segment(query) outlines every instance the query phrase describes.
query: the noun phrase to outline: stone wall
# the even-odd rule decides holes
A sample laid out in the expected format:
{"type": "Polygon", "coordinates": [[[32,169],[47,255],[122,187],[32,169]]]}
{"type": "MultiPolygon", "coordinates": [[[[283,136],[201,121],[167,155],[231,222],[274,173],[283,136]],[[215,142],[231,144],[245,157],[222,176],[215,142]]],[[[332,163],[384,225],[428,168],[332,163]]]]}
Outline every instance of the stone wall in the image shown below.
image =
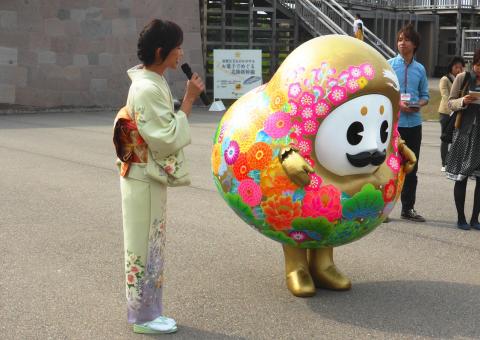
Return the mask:
{"type": "MultiPolygon", "coordinates": [[[[176,22],[184,30],[184,61],[189,62],[193,70],[197,71],[203,70],[200,29],[199,3],[195,0],[0,0],[0,103],[24,105],[39,107],[87,106],[117,107],[124,104],[130,82],[126,74],[127,69],[139,63],[136,54],[136,46],[139,32],[152,18],[160,18],[176,22]]],[[[182,98],[185,86],[185,76],[179,71],[170,71],[166,74],[175,98],[182,98]]]]}

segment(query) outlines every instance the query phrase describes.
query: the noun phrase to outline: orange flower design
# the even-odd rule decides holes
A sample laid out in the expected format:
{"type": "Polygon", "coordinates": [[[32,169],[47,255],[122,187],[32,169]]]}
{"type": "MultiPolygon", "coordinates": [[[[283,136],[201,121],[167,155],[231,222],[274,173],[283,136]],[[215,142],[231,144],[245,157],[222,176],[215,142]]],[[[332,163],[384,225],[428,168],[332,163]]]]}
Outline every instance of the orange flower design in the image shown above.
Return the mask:
{"type": "Polygon", "coordinates": [[[268,197],[268,196],[279,195],[284,191],[290,190],[293,191],[299,188],[288,178],[283,169],[278,158],[274,158],[274,159],[261,173],[260,184],[263,194],[268,197]]]}
{"type": "Polygon", "coordinates": [[[251,169],[249,168],[246,156],[244,153],[240,153],[240,154],[235,162],[233,166],[233,170],[236,178],[240,181],[249,178],[248,173],[251,169]]]}
{"type": "Polygon", "coordinates": [[[261,203],[261,206],[264,211],[266,217],[266,221],[277,231],[289,229],[291,228],[291,224],[294,219],[301,216],[301,202],[293,202],[291,196],[283,196],[275,195],[270,197],[265,201],[261,203]]]}
{"type": "Polygon", "coordinates": [[[218,143],[213,146],[213,147],[211,159],[212,169],[214,175],[218,175],[219,167],[220,167],[222,154],[221,153],[221,145],[222,144],[218,143]]]}
{"type": "Polygon", "coordinates": [[[282,90],[276,90],[273,94],[271,98],[270,105],[271,109],[275,111],[281,110],[281,109],[286,102],[286,97],[282,90]]]}
{"type": "Polygon", "coordinates": [[[261,170],[267,167],[272,157],[273,152],[269,145],[263,142],[258,142],[253,145],[249,150],[246,155],[248,164],[251,169],[256,169],[261,170]]]}

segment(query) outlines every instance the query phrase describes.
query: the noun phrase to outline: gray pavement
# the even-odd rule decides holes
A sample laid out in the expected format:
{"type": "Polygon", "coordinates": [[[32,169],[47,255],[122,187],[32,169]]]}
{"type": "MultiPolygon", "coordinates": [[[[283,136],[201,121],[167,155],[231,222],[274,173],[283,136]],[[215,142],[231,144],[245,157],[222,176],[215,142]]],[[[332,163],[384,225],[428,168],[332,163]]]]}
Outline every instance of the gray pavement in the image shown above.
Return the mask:
{"type": "MultiPolygon", "coordinates": [[[[399,204],[392,213],[392,222],[381,226],[367,237],[335,250],[337,265],[353,280],[353,290],[341,293],[319,290],[314,298],[294,298],[285,287],[281,246],[248,227],[228,208],[214,188],[210,172],[210,150],[213,133],[220,116],[197,110],[192,115],[193,144],[186,149],[192,171],[192,186],[169,189],[167,252],[167,274],[165,297],[166,314],[175,318],[179,324],[179,332],[161,338],[185,339],[291,339],[480,338],[480,231],[461,231],[454,227],[456,216],[453,200],[453,183],[445,179],[440,171],[438,123],[425,122],[416,209],[429,220],[422,225],[399,220],[399,204]]],[[[9,115],[0,116],[0,229],[1,260],[0,339],[150,339],[155,337],[134,335],[126,321],[120,195],[111,137],[112,112],[76,112],[9,115]]],[[[473,185],[471,181],[467,195],[467,217],[471,212],[473,185]]]]}

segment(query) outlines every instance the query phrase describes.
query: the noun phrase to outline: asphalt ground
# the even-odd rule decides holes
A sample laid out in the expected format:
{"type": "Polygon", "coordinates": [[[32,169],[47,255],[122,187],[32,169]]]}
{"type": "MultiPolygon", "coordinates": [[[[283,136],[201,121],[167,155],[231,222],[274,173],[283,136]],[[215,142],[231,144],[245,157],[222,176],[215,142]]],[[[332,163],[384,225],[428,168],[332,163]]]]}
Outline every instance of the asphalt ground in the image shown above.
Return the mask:
{"type": "MultiPolygon", "coordinates": [[[[416,209],[429,220],[422,224],[401,220],[398,203],[391,215],[392,222],[378,227],[376,231],[358,241],[335,249],[336,264],[353,280],[353,289],[347,292],[318,291],[315,297],[305,299],[293,297],[285,287],[281,246],[249,228],[226,205],[216,191],[210,174],[210,151],[212,137],[220,116],[197,109],[191,116],[193,143],[185,150],[192,172],[192,186],[169,189],[168,208],[166,285],[164,299],[166,314],[175,318],[179,325],[178,333],[158,337],[176,339],[303,339],[480,338],[480,231],[461,231],[455,227],[456,215],[453,199],[453,182],[447,180],[440,171],[439,123],[424,123],[416,209]]],[[[111,128],[114,112],[80,112],[0,115],[0,234],[1,256],[0,339],[152,339],[156,336],[135,335],[127,323],[123,269],[123,243],[119,184],[111,138],[111,128]]],[[[468,219],[472,206],[474,181],[468,184],[466,211],[468,219]]]]}

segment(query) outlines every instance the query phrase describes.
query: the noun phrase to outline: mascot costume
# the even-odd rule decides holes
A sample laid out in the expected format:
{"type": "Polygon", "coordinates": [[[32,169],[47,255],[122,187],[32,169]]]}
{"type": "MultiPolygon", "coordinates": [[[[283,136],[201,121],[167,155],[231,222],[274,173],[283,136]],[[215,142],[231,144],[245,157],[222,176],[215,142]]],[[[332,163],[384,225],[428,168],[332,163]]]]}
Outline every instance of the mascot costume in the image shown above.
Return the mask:
{"type": "Polygon", "coordinates": [[[285,259],[287,288],[296,296],[305,297],[315,295],[315,287],[337,290],[351,289],[351,281],[339,271],[333,262],[333,248],[359,239],[373,230],[387,218],[401,192],[405,174],[412,169],[416,161],[415,156],[402,141],[397,130],[400,97],[398,79],[386,60],[369,45],[351,37],[331,35],[313,39],[301,45],[289,55],[268,83],[249,92],[236,101],[224,115],[215,134],[212,155],[212,169],[217,189],[230,207],[248,224],[267,237],[282,243],[285,259]]]}

